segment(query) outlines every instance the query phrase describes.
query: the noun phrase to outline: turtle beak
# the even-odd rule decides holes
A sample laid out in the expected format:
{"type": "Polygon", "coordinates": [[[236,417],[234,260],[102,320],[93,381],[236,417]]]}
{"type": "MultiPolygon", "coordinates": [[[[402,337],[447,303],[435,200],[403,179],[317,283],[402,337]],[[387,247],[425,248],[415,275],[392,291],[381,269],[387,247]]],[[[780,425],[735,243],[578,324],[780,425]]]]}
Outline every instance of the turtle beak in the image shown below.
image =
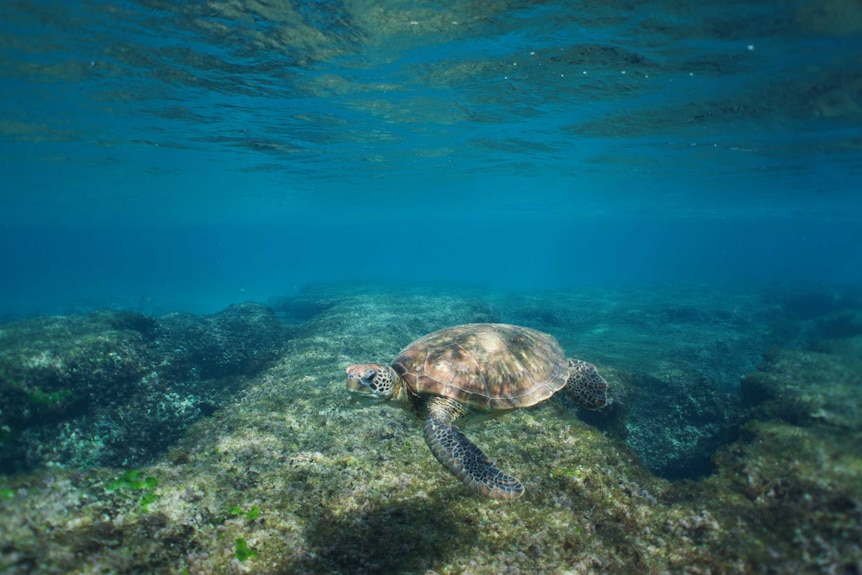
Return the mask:
{"type": "Polygon", "coordinates": [[[348,367],[346,371],[347,377],[347,388],[349,392],[355,393],[361,395],[373,395],[370,385],[371,380],[377,372],[365,365],[356,365],[348,367]]]}

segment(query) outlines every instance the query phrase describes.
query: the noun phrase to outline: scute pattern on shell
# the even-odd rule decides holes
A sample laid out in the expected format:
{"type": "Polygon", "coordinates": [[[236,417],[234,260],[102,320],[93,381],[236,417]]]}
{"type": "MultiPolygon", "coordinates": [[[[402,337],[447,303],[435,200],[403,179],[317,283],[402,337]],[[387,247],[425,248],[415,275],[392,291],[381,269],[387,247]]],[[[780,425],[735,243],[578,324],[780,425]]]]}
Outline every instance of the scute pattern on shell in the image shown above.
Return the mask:
{"type": "Polygon", "coordinates": [[[566,357],[558,342],[550,335],[524,327],[502,324],[466,324],[431,333],[413,342],[400,353],[392,365],[413,392],[422,395],[438,395],[454,399],[472,409],[482,411],[497,411],[532,406],[550,397],[565,385],[568,372],[566,357]]]}

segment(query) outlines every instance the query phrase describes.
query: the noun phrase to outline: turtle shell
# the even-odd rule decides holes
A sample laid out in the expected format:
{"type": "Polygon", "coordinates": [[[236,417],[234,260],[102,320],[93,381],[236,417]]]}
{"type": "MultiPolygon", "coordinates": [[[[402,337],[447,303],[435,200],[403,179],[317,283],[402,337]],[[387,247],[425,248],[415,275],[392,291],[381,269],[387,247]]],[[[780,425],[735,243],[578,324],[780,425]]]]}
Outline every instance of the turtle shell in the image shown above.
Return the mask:
{"type": "Polygon", "coordinates": [[[557,340],[550,335],[528,328],[505,324],[467,324],[433,332],[411,343],[397,356],[392,365],[413,392],[419,396],[437,395],[453,399],[474,410],[489,412],[532,406],[548,398],[565,386],[568,374],[567,359],[557,340]]]}

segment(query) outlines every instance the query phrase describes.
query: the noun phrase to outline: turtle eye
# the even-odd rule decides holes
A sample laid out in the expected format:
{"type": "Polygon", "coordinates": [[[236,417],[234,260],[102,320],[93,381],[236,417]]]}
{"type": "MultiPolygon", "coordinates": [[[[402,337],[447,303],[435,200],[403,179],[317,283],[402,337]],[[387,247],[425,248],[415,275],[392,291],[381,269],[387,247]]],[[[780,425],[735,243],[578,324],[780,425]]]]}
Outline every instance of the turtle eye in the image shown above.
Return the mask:
{"type": "Polygon", "coordinates": [[[370,382],[375,376],[377,372],[372,369],[368,369],[364,371],[360,377],[363,381],[370,382]]]}

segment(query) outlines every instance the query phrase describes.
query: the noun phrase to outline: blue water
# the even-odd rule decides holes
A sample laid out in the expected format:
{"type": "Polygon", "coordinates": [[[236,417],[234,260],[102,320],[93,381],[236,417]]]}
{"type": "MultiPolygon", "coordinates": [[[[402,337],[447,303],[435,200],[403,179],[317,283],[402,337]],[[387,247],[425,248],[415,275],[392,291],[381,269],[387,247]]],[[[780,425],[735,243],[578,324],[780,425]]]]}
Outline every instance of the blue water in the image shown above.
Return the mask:
{"type": "Polygon", "coordinates": [[[670,282],[777,282],[860,283],[862,270],[862,8],[851,2],[528,2],[158,2],[3,2],[0,14],[0,313],[14,315],[113,304],[153,311],[213,311],[233,302],[294,293],[308,283],[324,281],[438,282],[517,290],[670,282]]]}

